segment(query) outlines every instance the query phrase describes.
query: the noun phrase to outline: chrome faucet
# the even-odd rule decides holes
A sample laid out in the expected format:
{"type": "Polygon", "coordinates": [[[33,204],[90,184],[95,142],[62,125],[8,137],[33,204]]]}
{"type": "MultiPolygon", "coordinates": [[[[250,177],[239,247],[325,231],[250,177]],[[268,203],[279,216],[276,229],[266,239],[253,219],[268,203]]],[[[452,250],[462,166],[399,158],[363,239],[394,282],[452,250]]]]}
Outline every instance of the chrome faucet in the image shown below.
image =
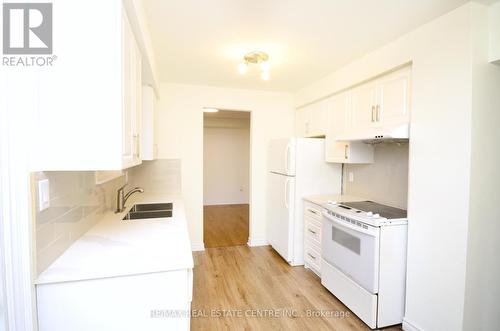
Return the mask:
{"type": "Polygon", "coordinates": [[[125,195],[124,190],[124,189],[126,185],[125,185],[118,189],[117,194],[117,205],[115,213],[120,213],[124,211],[125,209],[125,204],[129,197],[133,194],[137,192],[143,193],[144,191],[141,187],[137,187],[131,190],[127,193],[125,195]]]}

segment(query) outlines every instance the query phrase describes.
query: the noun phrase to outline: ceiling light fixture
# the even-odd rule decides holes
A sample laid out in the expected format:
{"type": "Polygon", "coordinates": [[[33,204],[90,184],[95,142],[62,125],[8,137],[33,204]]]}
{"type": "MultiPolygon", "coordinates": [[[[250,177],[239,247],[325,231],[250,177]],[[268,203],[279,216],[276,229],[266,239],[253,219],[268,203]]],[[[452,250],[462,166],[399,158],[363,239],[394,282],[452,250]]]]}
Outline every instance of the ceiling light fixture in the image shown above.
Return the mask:
{"type": "Polygon", "coordinates": [[[211,107],[203,107],[203,112],[208,113],[215,113],[219,111],[219,109],[211,107]]]}
{"type": "Polygon", "coordinates": [[[270,79],[269,68],[270,70],[269,61],[269,57],[266,53],[259,51],[256,51],[248,53],[244,56],[244,61],[238,65],[238,70],[241,74],[245,74],[248,70],[249,64],[256,64],[260,66],[261,72],[261,78],[266,81],[270,79]]]}

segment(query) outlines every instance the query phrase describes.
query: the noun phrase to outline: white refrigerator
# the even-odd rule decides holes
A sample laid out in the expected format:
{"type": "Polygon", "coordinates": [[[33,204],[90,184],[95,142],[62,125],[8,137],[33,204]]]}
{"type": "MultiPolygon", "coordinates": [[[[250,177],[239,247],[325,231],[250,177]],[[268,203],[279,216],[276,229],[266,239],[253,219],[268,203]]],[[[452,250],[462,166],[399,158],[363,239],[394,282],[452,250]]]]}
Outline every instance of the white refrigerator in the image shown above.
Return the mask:
{"type": "Polygon", "coordinates": [[[269,143],[268,156],[267,217],[267,235],[269,244],[292,266],[304,264],[304,231],[303,208],[303,197],[318,194],[338,194],[341,190],[341,165],[325,162],[325,144],[324,139],[314,138],[290,138],[273,140],[269,143]]]}

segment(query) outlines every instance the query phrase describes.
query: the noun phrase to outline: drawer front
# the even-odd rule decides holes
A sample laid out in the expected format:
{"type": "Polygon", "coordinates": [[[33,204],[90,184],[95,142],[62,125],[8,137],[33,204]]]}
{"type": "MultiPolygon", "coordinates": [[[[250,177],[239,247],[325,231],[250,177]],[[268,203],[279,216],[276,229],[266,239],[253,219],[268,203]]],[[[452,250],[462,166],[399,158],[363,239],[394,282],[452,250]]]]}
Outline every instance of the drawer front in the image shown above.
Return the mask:
{"type": "Polygon", "coordinates": [[[306,241],[310,239],[313,239],[319,243],[321,243],[321,227],[317,226],[316,222],[306,222],[305,229],[305,235],[306,241]]]}
{"type": "Polygon", "coordinates": [[[315,226],[320,228],[322,227],[322,223],[321,219],[318,219],[310,217],[307,215],[306,214],[304,218],[305,224],[311,224],[315,226]]]}
{"type": "Polygon", "coordinates": [[[312,249],[313,249],[320,253],[321,251],[321,243],[313,238],[306,238],[305,242],[305,246],[306,248],[309,247],[312,249]]]}
{"type": "Polygon", "coordinates": [[[315,269],[317,270],[315,271],[321,272],[321,254],[314,248],[312,246],[306,245],[305,250],[305,259],[308,265],[309,265],[315,269]]]}
{"type": "Polygon", "coordinates": [[[377,327],[377,296],[367,291],[326,261],[322,260],[322,271],[321,284],[324,286],[350,309],[364,322],[371,328],[373,329],[377,327]]]}
{"type": "Polygon", "coordinates": [[[322,208],[319,206],[306,202],[304,205],[304,215],[306,216],[320,220],[321,220],[322,214],[322,208]]]}

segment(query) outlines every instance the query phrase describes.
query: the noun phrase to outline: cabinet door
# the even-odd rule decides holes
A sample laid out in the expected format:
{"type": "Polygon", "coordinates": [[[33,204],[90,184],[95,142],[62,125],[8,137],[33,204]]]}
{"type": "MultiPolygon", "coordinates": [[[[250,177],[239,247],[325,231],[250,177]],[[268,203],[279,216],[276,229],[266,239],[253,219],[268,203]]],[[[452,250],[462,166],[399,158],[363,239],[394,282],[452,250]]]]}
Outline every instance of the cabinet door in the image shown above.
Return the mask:
{"type": "Polygon", "coordinates": [[[411,68],[405,68],[385,76],[377,80],[377,107],[376,114],[377,126],[400,124],[409,122],[410,100],[410,84],[411,68]]]}
{"type": "Polygon", "coordinates": [[[341,93],[343,94],[336,95],[329,99],[327,129],[325,147],[325,157],[327,162],[343,162],[346,158],[346,146],[348,143],[336,140],[337,136],[344,132],[347,126],[349,118],[350,102],[350,93],[341,93]]]}
{"type": "Polygon", "coordinates": [[[141,163],[140,150],[141,114],[142,104],[141,96],[142,94],[141,74],[142,70],[141,53],[130,25],[125,12],[123,16],[123,101],[123,146],[122,167],[127,168],[141,163]]]}
{"type": "Polygon", "coordinates": [[[134,144],[134,165],[140,164],[142,160],[141,159],[141,151],[142,117],[142,60],[140,50],[135,38],[133,38],[134,64],[133,70],[134,74],[133,82],[134,86],[133,96],[134,96],[133,118],[134,118],[133,124],[134,126],[133,132],[134,144]]]}
{"type": "Polygon", "coordinates": [[[326,135],[328,116],[328,106],[329,102],[327,98],[327,100],[323,100],[313,104],[311,108],[309,108],[307,113],[308,119],[307,124],[308,122],[308,129],[307,136],[312,137],[324,136],[326,135]]]}
{"type": "Polygon", "coordinates": [[[375,82],[370,82],[353,89],[352,94],[352,127],[354,130],[367,128],[373,126],[375,121],[376,90],[376,86],[375,82]]]}
{"type": "Polygon", "coordinates": [[[123,94],[122,135],[122,164],[123,168],[133,165],[134,159],[134,137],[133,139],[135,121],[133,112],[134,104],[133,92],[134,88],[132,70],[135,54],[132,48],[132,31],[125,13],[123,13],[122,30],[122,62],[123,66],[122,70],[123,94]]]}

